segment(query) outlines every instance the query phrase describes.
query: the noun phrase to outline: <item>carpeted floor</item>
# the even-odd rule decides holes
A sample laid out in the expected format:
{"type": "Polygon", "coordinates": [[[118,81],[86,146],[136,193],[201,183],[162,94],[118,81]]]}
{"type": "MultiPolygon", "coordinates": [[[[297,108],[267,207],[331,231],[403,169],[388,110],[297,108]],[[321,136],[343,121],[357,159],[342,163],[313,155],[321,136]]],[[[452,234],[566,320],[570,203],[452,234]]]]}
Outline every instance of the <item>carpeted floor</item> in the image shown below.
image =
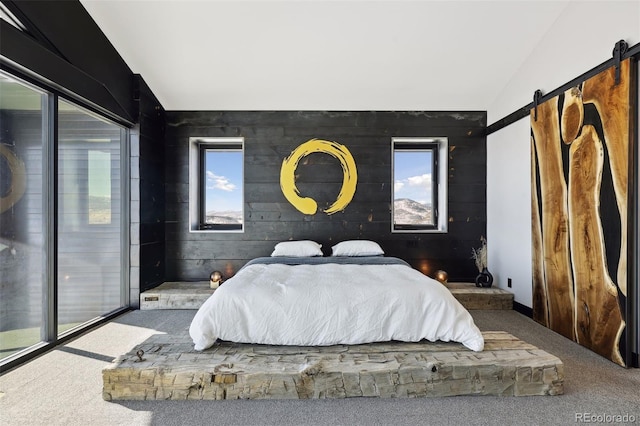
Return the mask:
{"type": "Polygon", "coordinates": [[[168,333],[188,327],[195,311],[133,311],[0,377],[0,424],[4,426],[21,425],[316,425],[437,425],[511,424],[528,425],[574,424],[583,421],[607,423],[640,423],[640,369],[624,369],[513,311],[471,311],[480,330],[504,330],[559,357],[565,364],[565,395],[550,397],[463,397],[408,399],[357,398],[340,400],[192,401],[141,401],[107,402],[102,399],[102,383],[101,370],[116,357],[156,333],[168,333]]]}

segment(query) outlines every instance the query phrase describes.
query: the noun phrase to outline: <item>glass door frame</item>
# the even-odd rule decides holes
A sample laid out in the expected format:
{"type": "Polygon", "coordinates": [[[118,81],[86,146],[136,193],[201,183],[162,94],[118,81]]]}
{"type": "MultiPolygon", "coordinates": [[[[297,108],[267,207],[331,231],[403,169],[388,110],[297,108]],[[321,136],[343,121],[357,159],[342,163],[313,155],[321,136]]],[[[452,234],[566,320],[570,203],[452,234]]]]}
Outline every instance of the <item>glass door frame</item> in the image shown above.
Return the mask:
{"type": "Polygon", "coordinates": [[[130,309],[130,230],[131,190],[130,169],[131,165],[130,128],[107,114],[95,110],[89,102],[84,101],[58,87],[46,83],[44,79],[25,70],[13,68],[2,63],[1,72],[18,81],[46,93],[42,106],[47,108],[42,120],[43,141],[42,146],[42,207],[44,216],[42,221],[43,251],[42,303],[43,307],[40,336],[41,341],[0,360],[0,376],[62,343],[74,338],[92,328],[109,321],[130,309]],[[57,272],[58,178],[58,102],[59,98],[74,105],[90,114],[120,127],[120,188],[122,201],[120,208],[121,221],[120,226],[121,263],[120,282],[120,307],[112,311],[103,314],[62,333],[58,334],[58,285],[57,272]]]}

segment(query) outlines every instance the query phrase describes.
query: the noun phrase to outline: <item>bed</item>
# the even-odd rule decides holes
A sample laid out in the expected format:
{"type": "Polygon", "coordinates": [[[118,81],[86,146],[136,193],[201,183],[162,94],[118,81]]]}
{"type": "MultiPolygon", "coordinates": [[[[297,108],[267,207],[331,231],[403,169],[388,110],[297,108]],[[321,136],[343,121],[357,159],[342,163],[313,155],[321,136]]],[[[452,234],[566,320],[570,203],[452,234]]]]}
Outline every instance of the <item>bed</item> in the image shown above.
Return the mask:
{"type": "Polygon", "coordinates": [[[202,351],[212,346],[218,339],[233,342],[275,345],[322,346],[341,344],[358,344],[391,341],[417,342],[422,340],[459,342],[472,351],[483,351],[484,339],[469,313],[441,283],[424,275],[399,258],[383,256],[376,243],[357,240],[354,244],[335,245],[331,256],[322,256],[322,251],[303,250],[299,241],[284,250],[278,250],[279,244],[270,257],[262,257],[251,260],[215,291],[196,312],[189,329],[196,350],[202,351]],[[363,247],[375,247],[364,251],[363,247]]]}

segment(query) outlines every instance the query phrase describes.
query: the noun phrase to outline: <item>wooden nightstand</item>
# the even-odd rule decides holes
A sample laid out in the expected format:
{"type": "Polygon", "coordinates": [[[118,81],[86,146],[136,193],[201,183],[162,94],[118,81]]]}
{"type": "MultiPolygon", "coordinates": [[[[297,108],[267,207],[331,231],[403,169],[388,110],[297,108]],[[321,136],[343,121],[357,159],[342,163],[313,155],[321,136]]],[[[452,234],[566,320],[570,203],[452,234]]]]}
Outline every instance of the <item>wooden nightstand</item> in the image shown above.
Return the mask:
{"type": "Polygon", "coordinates": [[[493,287],[488,288],[476,287],[475,283],[459,282],[449,282],[444,284],[451,292],[456,299],[468,310],[509,310],[513,309],[513,301],[514,297],[512,293],[502,289],[493,287]]]}

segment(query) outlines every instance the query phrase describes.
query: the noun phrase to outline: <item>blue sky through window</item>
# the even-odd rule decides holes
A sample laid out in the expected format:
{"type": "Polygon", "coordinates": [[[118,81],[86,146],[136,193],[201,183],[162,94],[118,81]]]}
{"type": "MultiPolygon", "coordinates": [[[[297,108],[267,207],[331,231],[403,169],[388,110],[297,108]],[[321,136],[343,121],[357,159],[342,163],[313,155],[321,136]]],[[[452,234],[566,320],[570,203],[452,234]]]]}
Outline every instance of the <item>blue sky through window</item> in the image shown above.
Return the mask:
{"type": "Polygon", "coordinates": [[[242,152],[238,151],[223,151],[209,150],[206,154],[205,164],[206,176],[206,211],[210,212],[235,211],[240,212],[244,209],[242,205],[243,179],[242,173],[243,167],[243,159],[242,152]]]}
{"type": "Polygon", "coordinates": [[[425,204],[430,204],[432,199],[432,176],[433,152],[429,150],[396,150],[394,153],[394,200],[406,198],[425,204]]]}

